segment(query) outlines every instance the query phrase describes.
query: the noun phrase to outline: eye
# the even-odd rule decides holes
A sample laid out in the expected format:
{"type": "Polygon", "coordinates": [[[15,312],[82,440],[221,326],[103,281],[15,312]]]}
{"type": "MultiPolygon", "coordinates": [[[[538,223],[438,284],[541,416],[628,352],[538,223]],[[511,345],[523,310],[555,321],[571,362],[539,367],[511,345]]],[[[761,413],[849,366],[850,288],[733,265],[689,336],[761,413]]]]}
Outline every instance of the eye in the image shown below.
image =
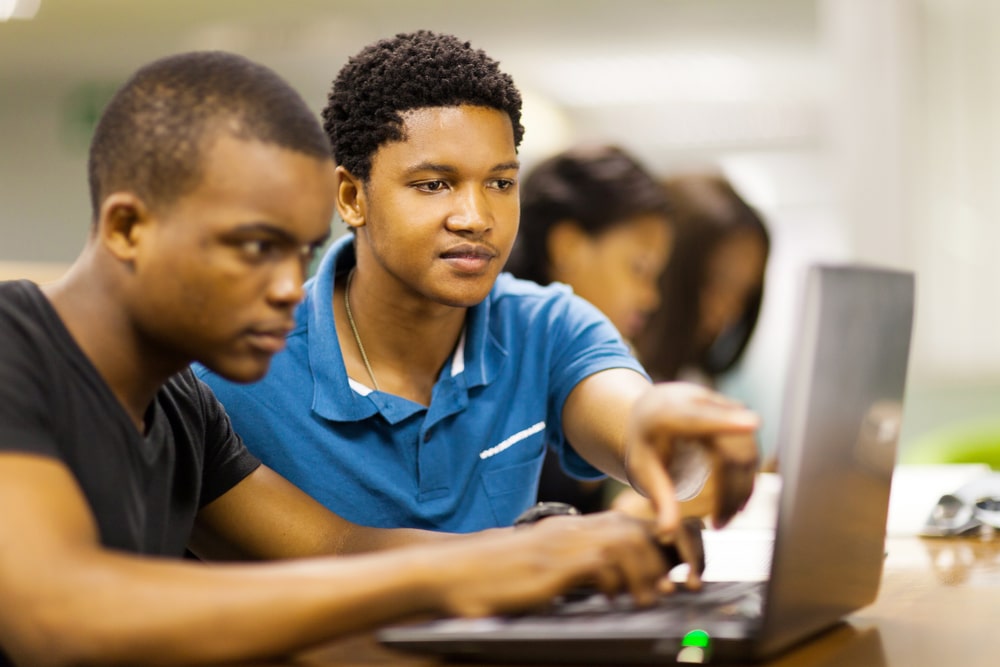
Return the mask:
{"type": "Polygon", "coordinates": [[[498,190],[503,191],[507,191],[514,188],[517,182],[513,179],[505,178],[495,179],[496,180],[491,181],[490,186],[498,190]]]}
{"type": "Polygon", "coordinates": [[[426,192],[434,193],[442,191],[447,187],[447,183],[442,180],[433,180],[418,183],[413,186],[417,189],[426,192]]]}
{"type": "Polygon", "coordinates": [[[243,254],[249,257],[257,257],[263,254],[265,250],[265,246],[266,242],[257,240],[250,240],[241,242],[240,249],[243,254]]]}
{"type": "Polygon", "coordinates": [[[239,250],[244,257],[252,261],[257,261],[266,259],[273,256],[279,252],[279,244],[272,240],[260,239],[250,239],[242,241],[239,245],[239,250]]]}

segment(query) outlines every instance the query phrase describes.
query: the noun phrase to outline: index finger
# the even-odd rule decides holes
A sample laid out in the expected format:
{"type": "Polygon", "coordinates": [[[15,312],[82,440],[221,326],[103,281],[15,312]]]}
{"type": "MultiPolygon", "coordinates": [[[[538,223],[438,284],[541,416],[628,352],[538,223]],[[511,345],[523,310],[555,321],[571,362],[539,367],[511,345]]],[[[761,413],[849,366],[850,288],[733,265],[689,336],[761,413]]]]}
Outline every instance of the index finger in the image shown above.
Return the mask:
{"type": "Polygon", "coordinates": [[[636,403],[638,423],[643,426],[645,432],[665,430],[676,436],[699,436],[716,433],[745,433],[757,429],[761,423],[758,415],[738,402],[713,391],[700,387],[686,385],[681,383],[659,385],[636,403]]]}
{"type": "MultiPolygon", "coordinates": [[[[705,555],[702,534],[703,527],[700,519],[696,517],[686,517],[682,522],[680,528],[676,533],[673,543],[666,545],[661,545],[661,552],[667,562],[668,573],[672,568],[684,562],[689,565],[686,586],[689,590],[699,590],[702,584],[701,577],[705,569],[705,555]]],[[[673,584],[667,576],[661,584],[661,591],[670,593],[673,589],[673,584]]]]}

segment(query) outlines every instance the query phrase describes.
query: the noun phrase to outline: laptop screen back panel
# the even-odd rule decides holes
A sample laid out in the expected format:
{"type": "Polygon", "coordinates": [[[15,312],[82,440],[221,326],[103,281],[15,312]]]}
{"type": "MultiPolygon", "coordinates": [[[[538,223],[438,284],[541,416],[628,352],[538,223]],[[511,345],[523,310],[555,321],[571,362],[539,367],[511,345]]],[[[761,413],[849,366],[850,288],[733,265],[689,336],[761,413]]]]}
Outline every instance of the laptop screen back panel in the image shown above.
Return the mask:
{"type": "Polygon", "coordinates": [[[889,492],[900,426],[913,316],[914,280],[910,273],[863,267],[813,266],[807,276],[798,340],[790,364],[778,444],[779,470],[783,483],[763,631],[757,652],[766,656],[832,625],[848,613],[872,602],[877,595],[882,569],[889,492]]]}

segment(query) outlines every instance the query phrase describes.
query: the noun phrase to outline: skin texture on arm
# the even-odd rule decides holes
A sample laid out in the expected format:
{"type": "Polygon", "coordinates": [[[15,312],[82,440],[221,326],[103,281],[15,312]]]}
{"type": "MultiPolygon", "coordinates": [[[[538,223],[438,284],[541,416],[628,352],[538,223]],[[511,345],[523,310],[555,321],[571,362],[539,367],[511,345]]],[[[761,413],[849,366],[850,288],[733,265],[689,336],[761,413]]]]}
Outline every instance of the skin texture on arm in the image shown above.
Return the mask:
{"type": "Polygon", "coordinates": [[[438,541],[455,538],[455,534],[411,529],[384,529],[362,526],[346,520],[331,512],[277,473],[262,465],[232,489],[200,511],[191,542],[191,550],[205,560],[244,560],[298,558],[326,554],[345,555],[379,550],[430,541],[438,541]],[[249,514],[255,517],[252,523],[244,518],[249,514]],[[234,545],[239,545],[239,551],[233,551],[234,545]]]}
{"type": "MultiPolygon", "coordinates": [[[[337,636],[414,615],[479,615],[526,608],[544,603],[567,587],[593,582],[608,592],[625,588],[643,602],[650,602],[664,566],[642,525],[611,513],[570,522],[551,520],[525,530],[472,536],[359,557],[300,558],[277,563],[210,565],[190,561],[149,558],[107,550],[100,545],[95,524],[72,476],[58,461],[34,455],[0,454],[0,503],[19,510],[0,515],[0,643],[16,663],[35,666],[81,664],[202,664],[273,657],[304,649],[337,636]]],[[[263,529],[239,549],[250,552],[265,533],[273,533],[273,517],[263,516],[263,529]]],[[[285,550],[308,549],[296,535],[272,536],[285,550]]],[[[252,506],[243,508],[243,522],[253,524],[258,518],[252,506]]],[[[293,532],[304,533],[308,522],[304,518],[293,532]]],[[[225,513],[227,498],[213,512],[225,513]]],[[[277,484],[271,499],[284,494],[277,484]]]]}

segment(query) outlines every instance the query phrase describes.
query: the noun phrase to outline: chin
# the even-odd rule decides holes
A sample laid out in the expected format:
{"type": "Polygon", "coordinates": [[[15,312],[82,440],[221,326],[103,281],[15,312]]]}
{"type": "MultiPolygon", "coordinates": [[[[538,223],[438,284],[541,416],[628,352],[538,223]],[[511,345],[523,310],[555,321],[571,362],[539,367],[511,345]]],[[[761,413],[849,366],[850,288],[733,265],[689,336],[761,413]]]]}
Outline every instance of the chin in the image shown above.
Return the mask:
{"type": "Polygon", "coordinates": [[[480,297],[458,297],[451,299],[440,301],[445,305],[457,308],[472,308],[483,302],[488,293],[488,292],[480,297]]]}
{"type": "Polygon", "coordinates": [[[255,361],[242,361],[238,363],[219,363],[211,364],[203,361],[205,366],[221,377],[232,382],[244,384],[255,382],[263,378],[266,374],[270,365],[270,356],[265,362],[255,361]]]}
{"type": "Polygon", "coordinates": [[[457,290],[452,294],[448,304],[457,307],[470,308],[476,306],[481,303],[487,298],[495,283],[495,279],[481,284],[465,284],[461,290],[457,290]]]}

